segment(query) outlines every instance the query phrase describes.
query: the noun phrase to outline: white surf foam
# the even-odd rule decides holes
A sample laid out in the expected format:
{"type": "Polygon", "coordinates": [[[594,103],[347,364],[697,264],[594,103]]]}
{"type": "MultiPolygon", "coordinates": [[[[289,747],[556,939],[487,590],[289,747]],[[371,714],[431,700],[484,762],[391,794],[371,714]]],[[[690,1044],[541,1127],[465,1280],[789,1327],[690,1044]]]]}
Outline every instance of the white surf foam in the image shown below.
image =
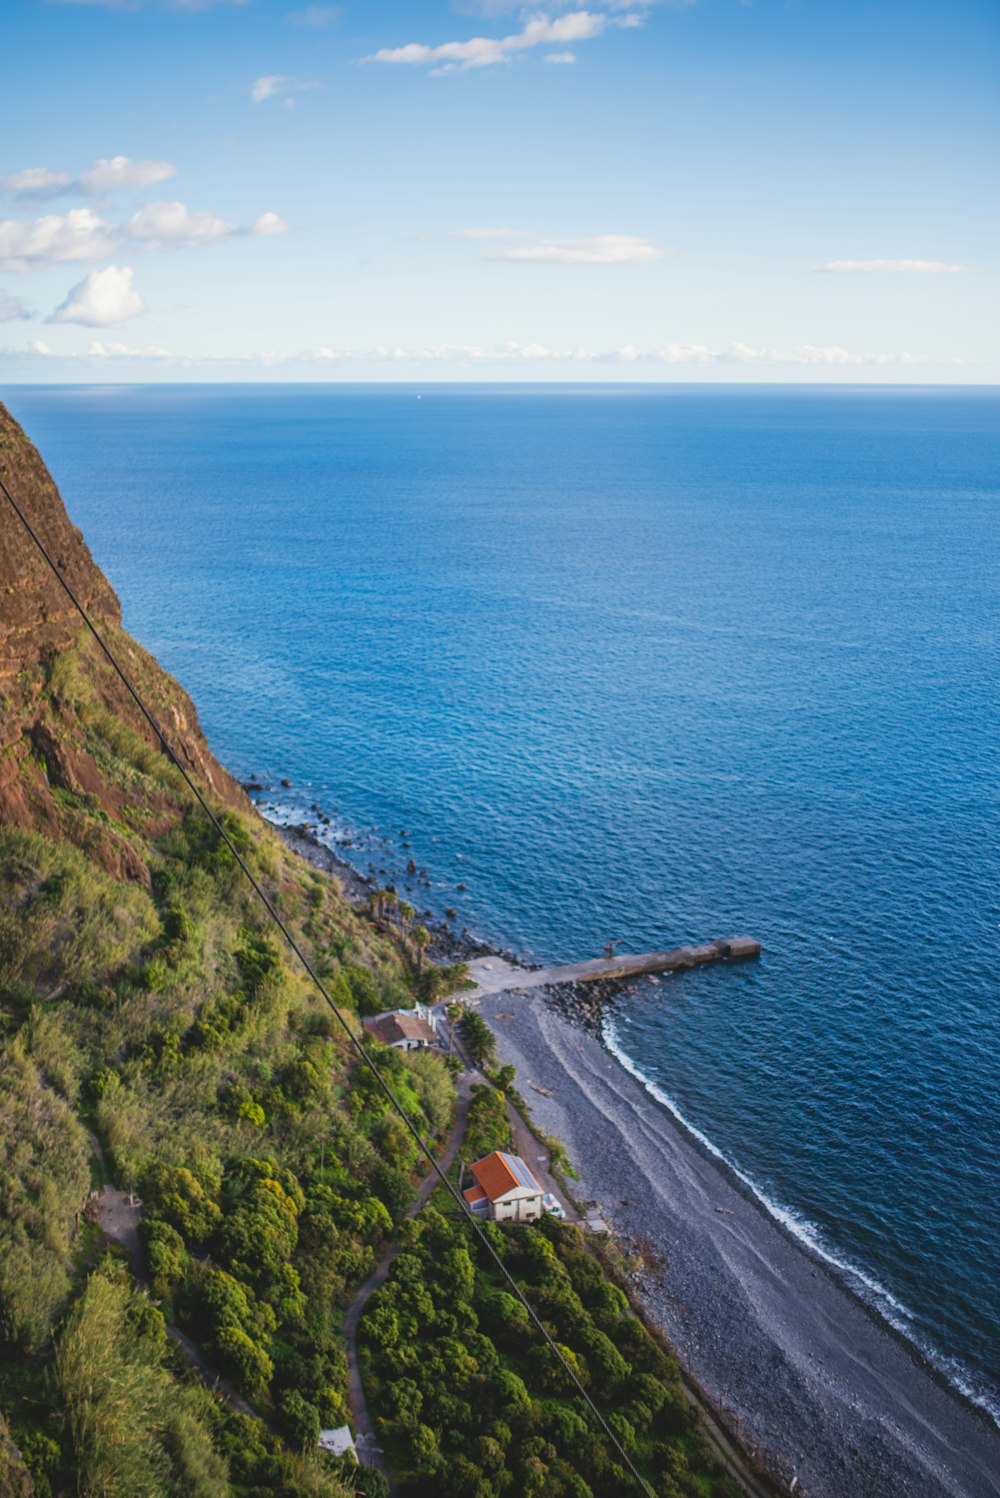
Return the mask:
{"type": "Polygon", "coordinates": [[[918,1332],[910,1309],[872,1275],[846,1258],[832,1251],[824,1242],[819,1228],[804,1217],[774,1200],[706,1135],[687,1119],[673,1098],[640,1069],[624,1049],[611,1016],[606,1016],[602,1025],[602,1037],[608,1050],[622,1066],[707,1152],[725,1165],[748,1189],[769,1214],[791,1235],[846,1280],[868,1307],[877,1311],[891,1327],[908,1339],[927,1362],[967,1399],[985,1412],[1000,1428],[1000,1405],[993,1396],[979,1388],[973,1374],[956,1360],[943,1354],[918,1332]]]}

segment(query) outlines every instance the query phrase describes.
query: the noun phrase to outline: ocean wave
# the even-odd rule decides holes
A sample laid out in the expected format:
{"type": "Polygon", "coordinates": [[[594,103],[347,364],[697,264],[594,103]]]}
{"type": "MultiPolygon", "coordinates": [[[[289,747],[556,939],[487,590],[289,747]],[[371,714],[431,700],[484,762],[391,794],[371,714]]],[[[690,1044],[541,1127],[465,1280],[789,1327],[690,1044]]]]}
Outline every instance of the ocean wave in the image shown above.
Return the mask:
{"type": "Polygon", "coordinates": [[[984,1412],[1000,1429],[1000,1405],[992,1391],[984,1390],[971,1371],[955,1359],[946,1355],[916,1331],[914,1313],[874,1276],[827,1245],[818,1227],[804,1216],[776,1201],[683,1114],[675,1100],[641,1070],[624,1048],[611,1016],[606,1016],[602,1024],[602,1041],[609,1052],[706,1152],[723,1164],[751,1193],[768,1214],[813,1255],[829,1266],[865,1304],[914,1347],[922,1358],[962,1396],[984,1412]]]}

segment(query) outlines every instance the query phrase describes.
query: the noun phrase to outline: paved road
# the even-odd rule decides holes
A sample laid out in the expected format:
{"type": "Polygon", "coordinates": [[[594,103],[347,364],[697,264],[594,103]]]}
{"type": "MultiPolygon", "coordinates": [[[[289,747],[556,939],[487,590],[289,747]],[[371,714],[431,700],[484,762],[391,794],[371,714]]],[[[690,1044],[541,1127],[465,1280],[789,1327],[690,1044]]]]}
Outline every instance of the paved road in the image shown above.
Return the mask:
{"type": "MultiPolygon", "coordinates": [[[[394,1492],[391,1476],[367,1407],[357,1356],[357,1334],[361,1316],[370,1297],[385,1281],[401,1246],[395,1241],[372,1273],[360,1286],[346,1310],[342,1330],[347,1356],[349,1397],[353,1413],[359,1459],[382,1472],[390,1486],[390,1493],[394,1492]]],[[[480,1073],[466,1071],[457,1080],[457,1112],[455,1126],[447,1148],[438,1161],[444,1172],[454,1163],[464,1138],[473,1084],[485,1080],[480,1073]]],[[[420,1185],[415,1200],[406,1215],[412,1219],[421,1210],[439,1183],[438,1175],[433,1170],[420,1185]]]]}

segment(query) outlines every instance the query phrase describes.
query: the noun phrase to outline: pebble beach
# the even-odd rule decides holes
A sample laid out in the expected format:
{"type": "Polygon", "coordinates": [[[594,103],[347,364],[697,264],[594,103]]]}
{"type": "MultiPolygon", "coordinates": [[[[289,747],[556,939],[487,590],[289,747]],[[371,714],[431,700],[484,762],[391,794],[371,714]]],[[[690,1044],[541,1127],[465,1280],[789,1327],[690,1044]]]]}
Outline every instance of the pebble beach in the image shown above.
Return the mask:
{"type": "Polygon", "coordinates": [[[992,1498],[1000,1493],[1000,1434],[989,1419],[953,1392],[904,1340],[867,1308],[821,1260],[812,1256],[623,1068],[594,1035],[557,1014],[537,989],[529,995],[507,992],[482,998],[480,1011],[496,1032],[500,1059],[513,1064],[538,1126],[563,1140],[580,1178],[574,1193],[595,1205],[620,1237],[649,1244],[651,1254],[635,1288],[647,1312],[673,1346],[684,1369],[747,1453],[792,1492],[814,1498],[992,1498]]]}

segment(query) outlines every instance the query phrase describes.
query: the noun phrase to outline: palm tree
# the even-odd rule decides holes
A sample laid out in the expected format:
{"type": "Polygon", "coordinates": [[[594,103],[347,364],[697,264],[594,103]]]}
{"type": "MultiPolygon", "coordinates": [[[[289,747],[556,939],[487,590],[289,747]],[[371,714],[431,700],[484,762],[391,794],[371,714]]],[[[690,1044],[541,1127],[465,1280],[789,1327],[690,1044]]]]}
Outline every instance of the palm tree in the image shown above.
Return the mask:
{"type": "Polygon", "coordinates": [[[455,1025],[461,1017],[463,1012],[463,1006],[456,1000],[452,1000],[446,1005],[445,1013],[450,1025],[449,1036],[449,1051],[454,1053],[454,1031],[455,1025]]]}
{"type": "Polygon", "coordinates": [[[415,908],[406,901],[399,901],[398,906],[398,916],[401,933],[405,940],[408,933],[410,925],[416,914],[415,908]]]}
{"type": "Polygon", "coordinates": [[[424,950],[431,940],[430,933],[424,925],[418,925],[413,928],[411,935],[417,950],[418,971],[423,971],[423,958],[424,950]]]}

